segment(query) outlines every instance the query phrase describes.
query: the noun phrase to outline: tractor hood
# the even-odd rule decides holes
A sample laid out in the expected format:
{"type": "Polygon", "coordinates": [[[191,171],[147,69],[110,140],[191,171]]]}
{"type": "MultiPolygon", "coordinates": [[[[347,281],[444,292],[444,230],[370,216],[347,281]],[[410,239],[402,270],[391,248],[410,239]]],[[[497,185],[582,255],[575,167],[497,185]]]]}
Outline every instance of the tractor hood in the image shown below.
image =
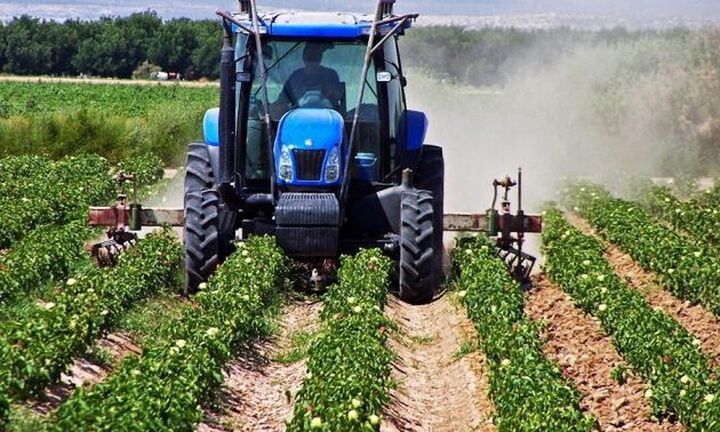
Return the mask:
{"type": "Polygon", "coordinates": [[[345,140],[344,121],[341,115],[332,109],[312,108],[301,108],[289,112],[281,119],[274,147],[274,153],[278,185],[283,186],[297,186],[301,187],[314,186],[336,186],[341,183],[342,167],[345,140]]]}

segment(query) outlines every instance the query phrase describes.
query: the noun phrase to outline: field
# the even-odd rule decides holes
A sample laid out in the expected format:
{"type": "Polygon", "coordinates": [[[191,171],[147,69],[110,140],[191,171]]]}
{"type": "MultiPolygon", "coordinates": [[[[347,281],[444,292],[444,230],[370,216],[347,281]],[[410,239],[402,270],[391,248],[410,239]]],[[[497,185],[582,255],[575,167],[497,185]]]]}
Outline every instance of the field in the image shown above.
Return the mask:
{"type": "MultiPolygon", "coordinates": [[[[544,232],[536,239],[542,263],[526,288],[513,279],[496,253],[494,241],[484,236],[448,237],[447,290],[430,304],[411,307],[394,296],[396,265],[377,249],[340,258],[336,282],[320,293],[299,288],[296,268],[271,237],[257,237],[240,243],[196,295],[183,296],[183,244],[174,230],[158,228],[121,256],[116,266],[102,269],[90,260],[86,246],[100,236],[85,225],[86,207],[111,204],[118,192],[115,176],[121,171],[137,174],[142,198],[165,205],[181,205],[174,195],[184,178],[162,179],[168,168],[182,168],[185,144],[198,139],[203,111],[217,104],[217,87],[91,82],[0,80],[0,431],[71,431],[437,431],[441,432],[720,431],[720,209],[720,186],[704,190],[683,178],[671,187],[653,185],[643,171],[637,178],[601,183],[591,169],[615,159],[619,170],[641,163],[617,152],[629,143],[593,124],[576,131],[579,120],[608,106],[585,100],[552,99],[562,77],[542,89],[535,77],[488,89],[451,85],[412,70],[409,91],[410,104],[431,112],[431,140],[445,147],[447,162],[447,211],[481,211],[490,197],[479,186],[520,163],[529,168],[528,201],[544,216],[544,232]],[[561,172],[586,179],[555,183],[561,172]],[[607,148],[592,150],[598,138],[609,141],[607,148]],[[515,149],[498,155],[498,141],[515,149]]],[[[582,52],[567,76],[585,75],[582,52]]],[[[597,91],[597,80],[582,84],[597,91]]]]}
{"type": "Polygon", "coordinates": [[[114,162],[135,154],[153,153],[169,164],[178,164],[185,145],[202,137],[198,126],[206,109],[217,105],[217,87],[192,87],[176,85],[120,85],[54,82],[50,81],[30,82],[2,81],[0,85],[0,156],[30,154],[46,154],[55,158],[82,152],[99,154],[114,162]]]}

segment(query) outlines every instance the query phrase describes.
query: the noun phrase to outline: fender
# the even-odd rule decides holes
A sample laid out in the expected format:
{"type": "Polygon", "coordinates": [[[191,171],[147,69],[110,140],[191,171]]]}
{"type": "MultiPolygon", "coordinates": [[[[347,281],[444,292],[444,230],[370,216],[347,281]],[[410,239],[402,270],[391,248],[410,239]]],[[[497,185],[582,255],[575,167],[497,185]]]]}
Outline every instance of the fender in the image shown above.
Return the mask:
{"type": "Polygon", "coordinates": [[[219,179],[220,159],[219,119],[219,108],[213,108],[206,111],[203,122],[203,127],[204,141],[207,147],[214,176],[216,183],[219,179]]]}

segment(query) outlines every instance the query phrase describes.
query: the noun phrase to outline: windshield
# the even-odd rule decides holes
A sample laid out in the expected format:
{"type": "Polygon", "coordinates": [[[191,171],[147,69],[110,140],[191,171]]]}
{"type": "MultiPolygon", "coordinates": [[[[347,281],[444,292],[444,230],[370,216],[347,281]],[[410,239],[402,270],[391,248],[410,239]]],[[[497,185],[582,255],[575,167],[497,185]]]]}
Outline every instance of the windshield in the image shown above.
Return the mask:
{"type": "MultiPolygon", "coordinates": [[[[337,110],[346,120],[346,134],[350,129],[349,125],[358,109],[358,99],[360,91],[360,81],[367,45],[361,41],[326,42],[321,41],[269,40],[263,44],[263,54],[267,75],[267,86],[271,117],[276,126],[284,114],[296,108],[325,108],[337,110]]],[[[257,64],[249,101],[246,173],[249,179],[267,178],[267,164],[271,159],[266,151],[266,135],[263,131],[263,97],[262,84],[258,78],[260,75],[257,64]]],[[[366,77],[363,99],[359,106],[359,131],[356,150],[376,153],[379,145],[379,115],[375,65],[371,64],[366,77]]]]}

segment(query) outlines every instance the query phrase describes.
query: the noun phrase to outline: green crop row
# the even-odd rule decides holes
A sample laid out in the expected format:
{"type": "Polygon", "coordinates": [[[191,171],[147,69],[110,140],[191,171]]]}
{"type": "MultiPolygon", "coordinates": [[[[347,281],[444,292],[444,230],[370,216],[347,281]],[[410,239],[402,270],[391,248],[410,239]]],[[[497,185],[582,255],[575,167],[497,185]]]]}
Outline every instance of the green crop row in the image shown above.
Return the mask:
{"type": "Polygon", "coordinates": [[[168,104],[177,103],[189,107],[198,106],[208,108],[218,103],[218,87],[203,87],[128,85],[34,82],[1,82],[0,87],[0,118],[18,115],[31,115],[83,108],[95,113],[128,117],[140,117],[145,116],[155,109],[161,109],[168,104]]]}
{"type": "Polygon", "coordinates": [[[293,420],[288,429],[289,432],[297,432],[309,430],[342,431],[350,432],[379,430],[380,414],[389,397],[390,369],[393,354],[386,345],[386,329],[389,324],[383,313],[389,283],[390,261],[377,250],[365,250],[353,257],[344,257],[338,274],[339,282],[329,290],[325,298],[322,316],[324,326],[321,334],[311,346],[307,374],[301,390],[297,396],[293,420]]]}
{"type": "Polygon", "coordinates": [[[495,248],[486,237],[477,237],[459,242],[454,254],[454,264],[458,273],[456,284],[461,290],[459,294],[480,336],[481,344],[487,358],[491,394],[496,410],[494,422],[500,432],[541,431],[574,432],[595,430],[596,420],[592,417],[584,415],[580,406],[581,395],[571,384],[564,379],[558,366],[544,357],[537,325],[524,315],[524,297],[521,287],[510,277],[504,264],[495,254],[495,248]]]}
{"type": "Polygon", "coordinates": [[[84,220],[86,209],[91,204],[103,203],[112,199],[115,189],[111,166],[102,158],[95,156],[69,157],[55,163],[47,170],[25,178],[14,179],[22,185],[21,196],[0,196],[0,249],[8,248],[15,242],[21,239],[32,229],[42,225],[61,224],[76,220],[84,220]]]}
{"type": "Polygon", "coordinates": [[[697,201],[683,202],[676,198],[668,188],[655,186],[648,189],[643,196],[642,204],[654,215],[671,224],[675,229],[686,232],[700,242],[709,242],[720,247],[720,209],[706,206],[697,201]]]}
{"type": "Polygon", "coordinates": [[[49,282],[64,280],[73,269],[76,263],[81,262],[87,255],[83,247],[85,240],[89,237],[90,231],[83,224],[73,223],[61,227],[53,226],[42,227],[32,232],[5,254],[0,256],[0,306],[4,306],[10,303],[15,299],[38,290],[49,282]]]}
{"type": "Polygon", "coordinates": [[[720,258],[715,249],[701,242],[693,242],[683,237],[672,229],[662,225],[637,204],[614,198],[603,188],[592,184],[577,184],[569,187],[566,194],[569,206],[588,219],[602,237],[615,244],[637,261],[645,268],[658,274],[661,282],[680,298],[701,304],[720,317],[720,258]]]}
{"type": "Polygon", "coordinates": [[[25,190],[27,189],[26,181],[31,178],[40,177],[48,178],[52,164],[50,159],[44,156],[32,155],[25,155],[21,156],[13,156],[0,159],[0,196],[3,199],[13,198],[17,199],[26,196],[25,190]]]}
{"type": "Polygon", "coordinates": [[[98,431],[190,431],[204,416],[199,404],[212,400],[223,379],[222,368],[235,350],[265,329],[267,311],[277,298],[278,292],[285,282],[286,268],[285,257],[271,238],[254,238],[239,246],[237,252],[224,263],[195,297],[193,307],[186,310],[183,316],[162,328],[159,335],[150,342],[141,356],[126,359],[119,368],[104,381],[89,389],[80,389],[62,406],[51,420],[51,429],[62,431],[75,430],[98,431]]]}
{"type": "MultiPolygon", "coordinates": [[[[117,186],[114,178],[116,170],[102,157],[84,155],[65,158],[55,163],[41,157],[14,157],[1,160],[0,168],[8,170],[13,175],[0,175],[0,191],[7,192],[0,195],[0,249],[5,249],[21,239],[34,228],[44,225],[59,224],[85,220],[88,206],[106,204],[116,197],[117,186]]],[[[123,162],[120,167],[128,172],[137,173],[138,181],[137,186],[140,193],[146,192],[162,178],[163,170],[160,159],[152,155],[141,155],[123,162]]]]}
{"type": "Polygon", "coordinates": [[[653,309],[641,294],[627,286],[614,272],[610,264],[605,260],[603,245],[594,238],[584,235],[568,223],[557,209],[547,211],[544,219],[543,248],[546,259],[545,269],[549,276],[563,288],[580,308],[599,319],[606,333],[612,336],[615,346],[634,371],[651,385],[644,395],[651,400],[656,416],[675,417],[693,430],[716,430],[708,427],[715,421],[705,411],[715,412],[720,406],[714,399],[717,386],[712,380],[712,373],[708,360],[700,350],[698,341],[673,319],[661,311],[653,309]]]}
{"type": "Polygon", "coordinates": [[[138,246],[120,257],[118,266],[112,269],[101,269],[91,266],[82,273],[68,280],[45,298],[36,302],[21,315],[0,323],[0,386],[13,399],[22,399],[29,396],[36,396],[49,384],[56,382],[75,356],[82,353],[114,323],[116,319],[136,301],[152,294],[163,287],[177,285],[178,273],[182,257],[181,247],[168,231],[157,234],[152,234],[140,242],[138,246]]]}

